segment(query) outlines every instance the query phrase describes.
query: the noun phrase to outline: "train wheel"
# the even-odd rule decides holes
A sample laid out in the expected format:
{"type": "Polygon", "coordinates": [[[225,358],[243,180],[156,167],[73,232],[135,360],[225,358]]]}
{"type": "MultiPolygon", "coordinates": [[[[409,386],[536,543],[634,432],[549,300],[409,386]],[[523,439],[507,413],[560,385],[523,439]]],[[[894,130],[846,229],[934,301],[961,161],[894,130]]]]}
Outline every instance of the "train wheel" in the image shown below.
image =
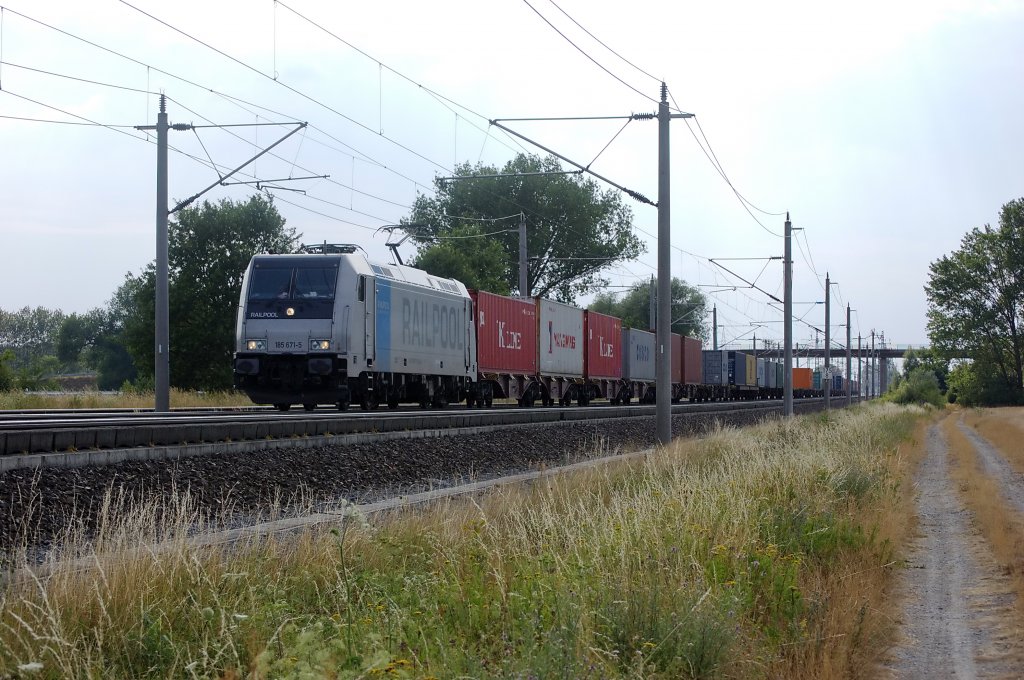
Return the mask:
{"type": "Polygon", "coordinates": [[[276,403],[274,405],[277,410],[281,412],[286,412],[290,410],[292,404],[286,403],[276,403]]]}
{"type": "Polygon", "coordinates": [[[303,407],[305,411],[310,412],[315,411],[317,404],[313,403],[305,403],[304,402],[303,407]]]}
{"type": "Polygon", "coordinates": [[[345,400],[341,400],[336,402],[336,406],[337,410],[343,412],[348,410],[349,406],[349,401],[345,400]]]}

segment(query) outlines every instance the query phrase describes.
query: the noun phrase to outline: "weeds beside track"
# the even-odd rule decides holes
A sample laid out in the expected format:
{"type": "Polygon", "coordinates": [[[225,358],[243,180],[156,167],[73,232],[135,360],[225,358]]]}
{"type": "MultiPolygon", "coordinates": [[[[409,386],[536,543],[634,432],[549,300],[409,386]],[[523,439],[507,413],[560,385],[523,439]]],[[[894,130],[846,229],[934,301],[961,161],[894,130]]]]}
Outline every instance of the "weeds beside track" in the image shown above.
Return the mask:
{"type": "Polygon", "coordinates": [[[10,586],[0,597],[0,675],[34,673],[36,677],[240,676],[271,677],[837,677],[870,663],[890,625],[878,609],[895,560],[892,545],[906,527],[891,520],[901,500],[905,443],[922,411],[880,404],[716,433],[705,439],[681,441],[640,461],[621,462],[523,487],[438,504],[420,513],[393,516],[371,525],[354,513],[335,530],[200,552],[183,539],[196,519],[182,511],[182,527],[148,525],[142,512],[135,526],[106,529],[122,545],[181,535],[177,548],[86,573],[51,564],[47,579],[10,586]]]}

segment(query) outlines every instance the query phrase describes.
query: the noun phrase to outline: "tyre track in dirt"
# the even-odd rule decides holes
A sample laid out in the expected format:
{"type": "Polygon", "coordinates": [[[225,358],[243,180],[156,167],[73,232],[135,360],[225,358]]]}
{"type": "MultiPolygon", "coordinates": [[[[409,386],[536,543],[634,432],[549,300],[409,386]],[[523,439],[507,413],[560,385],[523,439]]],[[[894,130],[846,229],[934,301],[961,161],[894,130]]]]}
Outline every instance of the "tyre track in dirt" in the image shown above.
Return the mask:
{"type": "Polygon", "coordinates": [[[996,481],[1002,496],[1019,514],[1024,515],[1024,476],[1013,468],[999,450],[967,424],[959,416],[957,424],[958,429],[964,434],[973,446],[987,475],[996,481]]]}
{"type": "Polygon", "coordinates": [[[1001,567],[965,505],[952,476],[948,442],[938,424],[931,424],[927,437],[927,454],[916,476],[917,535],[911,545],[899,588],[904,597],[901,639],[888,656],[882,676],[895,678],[1016,678],[1023,677],[1021,631],[1013,581],[1001,567]]]}

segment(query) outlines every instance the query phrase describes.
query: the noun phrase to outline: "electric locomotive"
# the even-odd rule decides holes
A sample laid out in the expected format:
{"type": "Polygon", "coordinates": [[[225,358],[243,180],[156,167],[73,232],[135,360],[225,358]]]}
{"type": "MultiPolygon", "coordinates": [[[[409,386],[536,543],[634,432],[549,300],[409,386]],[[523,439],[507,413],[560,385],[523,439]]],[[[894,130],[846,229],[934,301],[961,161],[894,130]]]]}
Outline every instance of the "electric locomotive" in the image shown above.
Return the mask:
{"type": "Polygon", "coordinates": [[[311,411],[320,403],[333,403],[342,411],[354,402],[369,410],[383,403],[395,409],[401,401],[439,407],[465,399],[478,375],[472,301],[463,283],[439,277],[408,266],[371,262],[351,244],[322,244],[302,247],[297,254],[254,255],[244,276],[237,317],[233,383],[257,404],[272,404],[284,412],[296,403],[311,411]]]}

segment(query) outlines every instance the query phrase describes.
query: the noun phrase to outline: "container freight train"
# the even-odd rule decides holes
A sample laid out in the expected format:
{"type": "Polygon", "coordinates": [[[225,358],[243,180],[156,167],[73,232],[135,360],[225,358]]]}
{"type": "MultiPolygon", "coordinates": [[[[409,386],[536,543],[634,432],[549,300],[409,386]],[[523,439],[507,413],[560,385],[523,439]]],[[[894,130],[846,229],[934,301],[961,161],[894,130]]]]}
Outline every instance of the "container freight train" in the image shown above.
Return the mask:
{"type": "MultiPolygon", "coordinates": [[[[793,392],[795,398],[818,398],[824,396],[822,369],[800,368],[793,368],[793,392]]],[[[831,380],[831,386],[830,395],[835,396],[845,396],[848,389],[853,396],[859,396],[860,386],[858,381],[848,379],[841,375],[832,375],[831,380]]]]}
{"type": "MultiPolygon", "coordinates": [[[[326,244],[303,248],[299,254],[255,255],[244,276],[237,318],[233,384],[257,403],[272,404],[283,411],[298,403],[308,410],[329,402],[343,410],[356,403],[366,410],[407,403],[438,407],[465,401],[469,407],[490,407],[495,398],[515,398],[521,406],[587,404],[594,399],[606,399],[613,404],[654,403],[656,389],[655,362],[658,350],[654,333],[622,327],[620,319],[549,300],[512,298],[468,289],[461,283],[406,266],[371,262],[353,246],[326,244]]],[[[702,351],[700,340],[672,334],[672,401],[782,398],[782,365],[735,351],[702,351]]]]}

